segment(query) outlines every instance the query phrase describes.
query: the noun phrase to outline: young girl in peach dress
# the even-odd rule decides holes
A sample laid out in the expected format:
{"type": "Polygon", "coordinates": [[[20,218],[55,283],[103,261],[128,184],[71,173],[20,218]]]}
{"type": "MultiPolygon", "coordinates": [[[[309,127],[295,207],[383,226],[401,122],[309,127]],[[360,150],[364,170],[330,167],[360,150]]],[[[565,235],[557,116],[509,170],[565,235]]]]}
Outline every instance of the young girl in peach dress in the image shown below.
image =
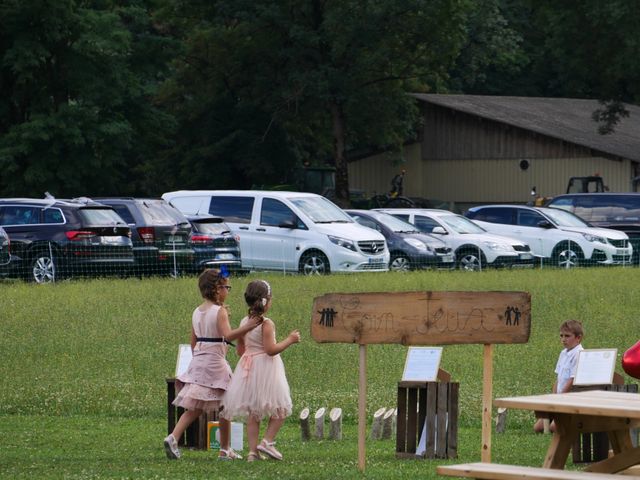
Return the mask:
{"type": "MultiPolygon", "coordinates": [[[[260,324],[262,320],[255,316],[237,329],[231,330],[226,307],[224,302],[231,287],[228,281],[228,270],[207,269],[201,274],[198,280],[199,289],[204,300],[194,311],[192,316],[191,344],[193,356],[186,372],[176,378],[176,388],[178,392],[173,404],[186,409],[173,430],[164,440],[165,453],[169,459],[177,459],[181,456],[177,441],[182,435],[187,427],[204,412],[213,412],[219,410],[221,400],[231,379],[231,369],[226,359],[226,355],[229,342],[242,336],[260,324]]],[[[226,419],[220,419],[220,448],[219,458],[227,460],[242,458],[229,447],[229,438],[230,424],[226,419]]]]}
{"type": "Polygon", "coordinates": [[[275,447],[275,438],[287,416],[291,416],[292,402],[283,362],[279,354],[291,345],[300,341],[300,332],[294,329],[282,342],[276,342],[274,321],[264,316],[270,308],[272,303],[271,286],[263,279],[250,282],[245,291],[245,299],[249,308],[248,315],[240,322],[240,329],[245,325],[261,324],[238,339],[237,351],[241,356],[224,398],[221,416],[229,420],[236,417],[245,418],[247,423],[247,434],[249,447],[248,462],[261,459],[260,452],[275,460],[282,460],[282,455],[275,447]],[[263,418],[269,418],[262,442],[258,443],[260,432],[260,423],[263,418]]]}

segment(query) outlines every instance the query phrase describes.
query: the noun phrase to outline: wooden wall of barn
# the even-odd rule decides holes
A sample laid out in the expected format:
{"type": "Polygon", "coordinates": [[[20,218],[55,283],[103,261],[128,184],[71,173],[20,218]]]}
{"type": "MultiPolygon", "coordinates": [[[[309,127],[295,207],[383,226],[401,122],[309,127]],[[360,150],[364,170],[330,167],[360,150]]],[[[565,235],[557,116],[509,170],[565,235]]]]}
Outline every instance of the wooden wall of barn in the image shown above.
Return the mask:
{"type": "Polygon", "coordinates": [[[425,117],[422,144],[416,143],[405,147],[400,165],[397,157],[381,154],[349,163],[350,187],[364,190],[369,195],[390,191],[390,179],[404,167],[407,171],[405,178],[405,195],[437,199],[456,203],[464,207],[485,203],[524,203],[530,200],[531,187],[536,186],[538,193],[546,197],[564,193],[569,177],[600,174],[611,191],[630,191],[630,180],[635,174],[633,161],[610,158],[590,149],[514,127],[443,108],[430,106],[424,111],[425,117]]]}

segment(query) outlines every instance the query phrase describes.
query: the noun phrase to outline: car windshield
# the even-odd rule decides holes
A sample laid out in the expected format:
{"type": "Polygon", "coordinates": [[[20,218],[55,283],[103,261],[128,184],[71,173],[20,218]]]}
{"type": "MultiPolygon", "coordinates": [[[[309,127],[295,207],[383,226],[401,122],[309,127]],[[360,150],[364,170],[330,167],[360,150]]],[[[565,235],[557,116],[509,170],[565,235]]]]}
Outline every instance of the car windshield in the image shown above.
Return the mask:
{"type": "Polygon", "coordinates": [[[303,197],[291,198],[290,201],[310,219],[315,223],[353,223],[354,221],[350,216],[330,201],[323,197],[313,197],[303,197]]]}
{"type": "Polygon", "coordinates": [[[443,221],[454,231],[459,234],[483,234],[487,231],[481,227],[465,217],[458,215],[445,215],[447,216],[438,217],[443,221]]]}
{"type": "Polygon", "coordinates": [[[578,217],[571,213],[564,210],[551,208],[547,208],[542,210],[557,226],[566,227],[587,227],[590,226],[578,217]]]}
{"type": "Polygon", "coordinates": [[[415,233],[419,232],[414,225],[396,217],[392,215],[384,213],[377,213],[372,215],[376,220],[391,230],[396,233],[415,233]]]}
{"type": "Polygon", "coordinates": [[[158,225],[190,225],[186,219],[177,209],[165,202],[149,200],[144,200],[140,202],[145,208],[141,209],[143,217],[144,217],[147,223],[158,225]]]}

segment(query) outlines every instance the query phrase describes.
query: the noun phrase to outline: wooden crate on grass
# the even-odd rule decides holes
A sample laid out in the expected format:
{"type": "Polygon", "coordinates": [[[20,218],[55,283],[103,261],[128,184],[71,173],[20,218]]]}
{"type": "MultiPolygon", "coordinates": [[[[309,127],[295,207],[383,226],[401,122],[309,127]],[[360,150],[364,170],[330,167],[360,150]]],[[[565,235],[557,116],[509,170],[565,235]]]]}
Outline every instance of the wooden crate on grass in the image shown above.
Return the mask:
{"type": "MultiPolygon", "coordinates": [[[[207,425],[209,421],[215,421],[219,419],[216,413],[209,414],[203,413],[199,418],[188,427],[182,437],[178,439],[178,445],[198,449],[207,449],[207,438],[208,432],[207,425]]],[[[185,410],[172,404],[176,396],[175,387],[175,378],[166,378],[167,388],[167,428],[168,434],[172,432],[180,416],[185,410]]]]}
{"type": "Polygon", "coordinates": [[[457,458],[459,382],[428,382],[400,381],[398,385],[398,407],[396,438],[396,458],[457,458]],[[417,456],[417,451],[424,433],[424,453],[417,456]]]}

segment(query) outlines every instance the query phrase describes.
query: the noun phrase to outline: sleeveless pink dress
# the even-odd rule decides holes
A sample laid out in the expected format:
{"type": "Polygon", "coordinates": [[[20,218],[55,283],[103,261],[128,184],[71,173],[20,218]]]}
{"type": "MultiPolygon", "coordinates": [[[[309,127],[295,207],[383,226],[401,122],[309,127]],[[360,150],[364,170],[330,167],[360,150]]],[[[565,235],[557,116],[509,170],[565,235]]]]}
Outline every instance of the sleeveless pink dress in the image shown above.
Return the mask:
{"type": "MultiPolygon", "coordinates": [[[[178,376],[175,383],[178,393],[173,404],[186,409],[198,409],[210,412],[218,410],[222,399],[231,379],[232,372],[229,364],[226,359],[227,344],[220,342],[197,342],[193,351],[193,356],[186,372],[178,376]]],[[[197,337],[203,337],[216,338],[221,337],[217,327],[217,316],[221,306],[215,305],[201,310],[202,306],[195,309],[192,315],[192,326],[197,337]]]]}
{"type": "MultiPolygon", "coordinates": [[[[280,355],[269,356],[264,350],[263,341],[263,328],[261,324],[249,332],[244,336],[245,352],[237,365],[223,401],[223,409],[220,413],[223,417],[230,420],[237,417],[245,419],[250,415],[260,419],[268,417],[284,418],[291,415],[292,405],[289,386],[287,381],[283,362],[280,355]]],[[[241,322],[241,327],[249,320],[246,316],[241,322]]]]}

